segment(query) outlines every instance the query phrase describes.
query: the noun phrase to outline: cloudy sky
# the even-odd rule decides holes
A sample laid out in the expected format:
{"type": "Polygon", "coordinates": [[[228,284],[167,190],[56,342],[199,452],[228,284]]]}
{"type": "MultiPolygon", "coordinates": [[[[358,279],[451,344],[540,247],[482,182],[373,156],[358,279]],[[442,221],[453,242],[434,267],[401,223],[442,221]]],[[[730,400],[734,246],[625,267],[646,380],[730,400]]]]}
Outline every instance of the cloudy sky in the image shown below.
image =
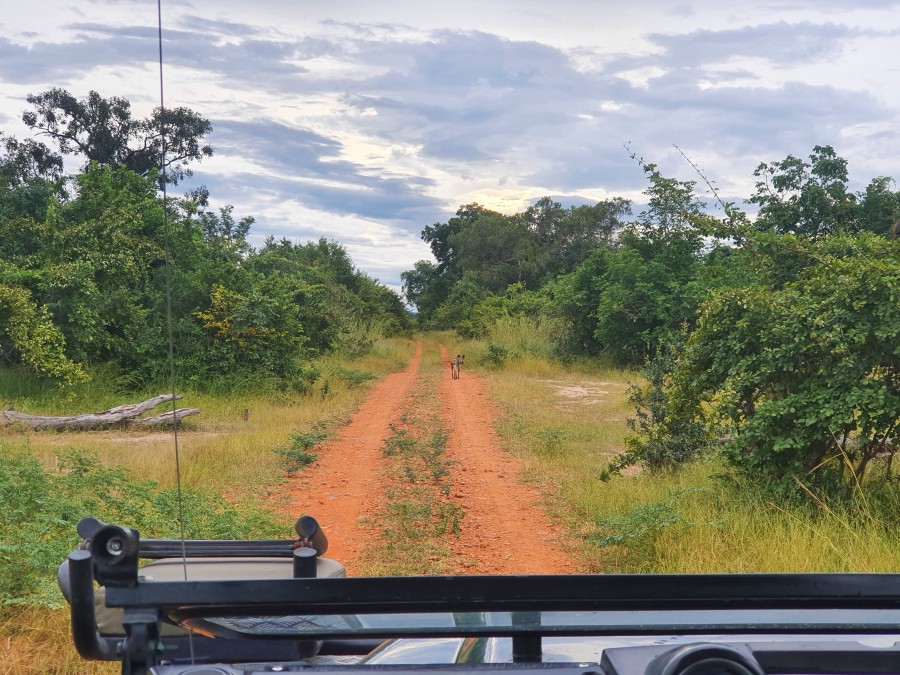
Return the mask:
{"type": "MultiPolygon", "coordinates": [[[[448,219],[461,204],[476,202],[510,214],[547,194],[569,206],[621,195],[639,202],[645,182],[623,145],[681,179],[698,178],[673,146],[677,144],[731,200],[752,194],[752,172],[759,162],[809,154],[815,144],[831,144],[849,162],[855,190],[879,174],[900,177],[900,0],[746,0],[742,3],[578,0],[381,1],[337,0],[162,0],[166,105],[190,107],[212,121],[215,156],[195,165],[195,182],[209,186],[215,205],[233,204],[236,216],[254,215],[253,243],[259,244],[269,234],[302,242],[325,235],[344,244],[360,269],[399,290],[401,272],[430,254],[419,238],[423,226],[448,219]]],[[[58,85],[83,98],[89,91],[129,98],[138,117],[148,114],[159,102],[157,0],[43,0],[36,2],[5,0],[0,19],[0,131],[22,138],[29,134],[20,119],[26,96],[58,85]]]]}

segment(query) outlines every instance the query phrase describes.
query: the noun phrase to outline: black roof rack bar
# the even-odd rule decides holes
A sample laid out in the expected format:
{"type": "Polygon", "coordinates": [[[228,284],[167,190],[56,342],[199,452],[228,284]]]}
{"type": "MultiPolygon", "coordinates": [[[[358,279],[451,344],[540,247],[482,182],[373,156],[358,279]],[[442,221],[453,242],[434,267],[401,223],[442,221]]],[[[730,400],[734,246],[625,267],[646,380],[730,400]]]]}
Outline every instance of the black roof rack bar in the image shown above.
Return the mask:
{"type": "Polygon", "coordinates": [[[188,558],[201,557],[276,557],[291,558],[295,541],[289,540],[263,540],[241,541],[217,540],[188,540],[184,541],[159,539],[140,539],[138,554],[140,558],[149,559],[180,558],[183,554],[188,558]]]}
{"type": "Polygon", "coordinates": [[[71,625],[73,641],[77,651],[83,658],[99,660],[114,660],[118,658],[117,647],[119,640],[99,635],[95,614],[92,563],[89,551],[78,550],[70,553],[65,572],[70,593],[69,597],[71,625]]]}
{"type": "Polygon", "coordinates": [[[219,612],[247,613],[248,609],[274,615],[296,613],[301,606],[304,614],[350,614],[415,612],[672,610],[677,609],[900,609],[900,574],[719,574],[715,575],[581,575],[409,577],[227,581],[214,582],[192,581],[137,583],[127,587],[108,587],[106,595],[109,606],[166,608],[212,606],[219,612]]]}

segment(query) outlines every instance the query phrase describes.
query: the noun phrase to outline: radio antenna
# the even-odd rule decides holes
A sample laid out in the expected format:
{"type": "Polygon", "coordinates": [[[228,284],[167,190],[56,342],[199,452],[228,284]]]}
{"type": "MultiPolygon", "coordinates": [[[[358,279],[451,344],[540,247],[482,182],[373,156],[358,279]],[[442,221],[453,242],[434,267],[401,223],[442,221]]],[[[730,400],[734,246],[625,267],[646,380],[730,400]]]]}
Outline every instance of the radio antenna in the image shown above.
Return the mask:
{"type": "MultiPolygon", "coordinates": [[[[158,17],[159,77],[160,122],[161,153],[160,158],[160,170],[163,204],[164,255],[165,263],[166,317],[168,348],[168,360],[170,368],[170,377],[172,400],[172,425],[174,442],[178,512],[184,579],[187,580],[187,570],[185,538],[184,513],[176,407],[177,395],[173,331],[172,323],[171,280],[170,222],[168,215],[166,157],[166,122],[163,68],[163,49],[161,0],[157,0],[158,17]]],[[[191,638],[190,642],[191,660],[193,664],[193,642],[191,638]]]]}

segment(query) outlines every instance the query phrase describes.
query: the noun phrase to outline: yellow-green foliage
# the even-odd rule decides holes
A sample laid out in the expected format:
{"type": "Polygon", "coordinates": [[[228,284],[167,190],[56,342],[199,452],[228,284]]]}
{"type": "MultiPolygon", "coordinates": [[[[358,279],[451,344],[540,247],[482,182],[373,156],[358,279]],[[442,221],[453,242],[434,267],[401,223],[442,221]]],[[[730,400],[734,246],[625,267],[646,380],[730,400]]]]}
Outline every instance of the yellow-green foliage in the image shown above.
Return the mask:
{"type": "Polygon", "coordinates": [[[81,366],[73,362],[64,355],[65,340],[60,330],[52,323],[49,313],[45,307],[35,304],[29,291],[24,288],[4,285],[0,284],[0,322],[3,326],[0,335],[5,332],[8,339],[21,356],[22,362],[34,371],[64,385],[70,385],[88,379],[81,366]]]}

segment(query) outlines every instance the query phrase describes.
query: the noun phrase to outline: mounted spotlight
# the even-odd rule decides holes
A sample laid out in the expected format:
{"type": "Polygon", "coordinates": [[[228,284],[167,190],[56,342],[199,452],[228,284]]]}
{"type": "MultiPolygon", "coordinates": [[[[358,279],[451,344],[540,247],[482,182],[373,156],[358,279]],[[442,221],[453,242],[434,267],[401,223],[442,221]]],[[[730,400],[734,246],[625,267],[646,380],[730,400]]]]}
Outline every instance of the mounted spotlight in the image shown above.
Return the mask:
{"type": "Polygon", "coordinates": [[[134,586],[137,578],[139,539],[137,530],[111,525],[106,525],[97,530],[91,539],[90,549],[94,564],[94,576],[97,582],[104,586],[134,586]]]}

